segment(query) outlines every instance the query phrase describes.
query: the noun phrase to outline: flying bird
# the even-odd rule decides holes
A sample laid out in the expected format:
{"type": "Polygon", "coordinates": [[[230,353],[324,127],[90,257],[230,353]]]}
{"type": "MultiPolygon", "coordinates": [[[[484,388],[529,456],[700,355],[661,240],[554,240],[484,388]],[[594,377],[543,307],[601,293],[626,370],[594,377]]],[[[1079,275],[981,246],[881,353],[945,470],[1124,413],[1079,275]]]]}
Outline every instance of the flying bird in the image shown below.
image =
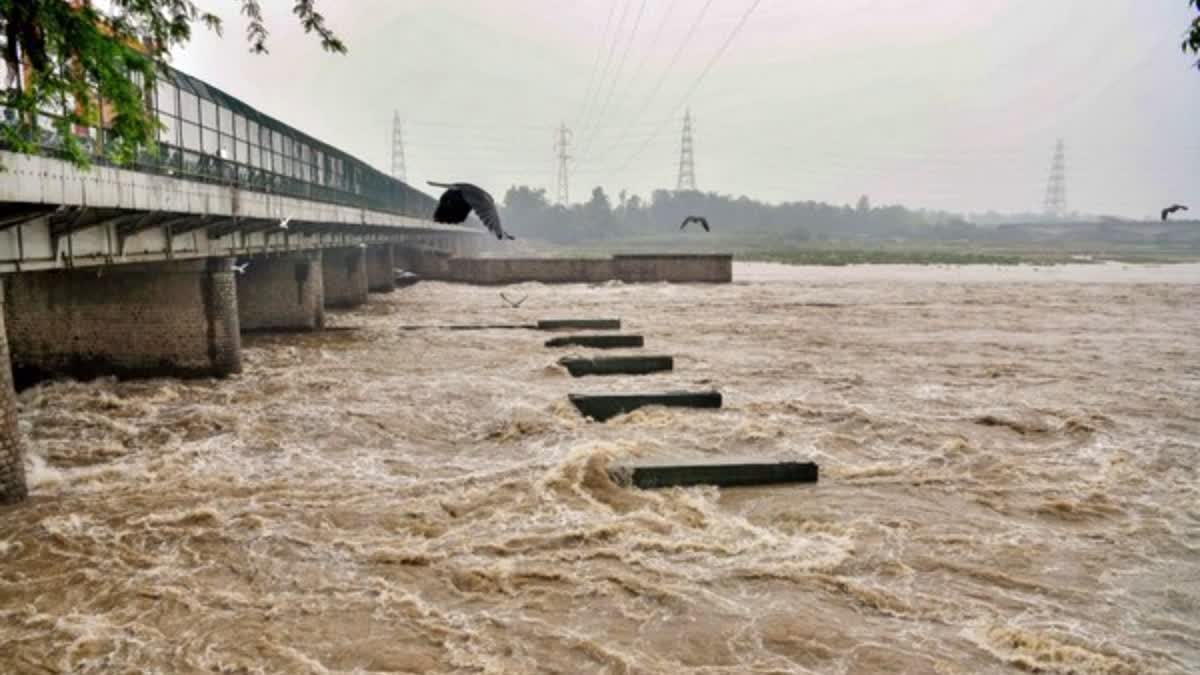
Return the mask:
{"type": "Polygon", "coordinates": [[[290,217],[285,217],[287,218],[282,219],[279,224],[279,228],[283,229],[287,229],[288,228],[288,224],[290,221],[290,217]]]}
{"type": "Polygon", "coordinates": [[[232,267],[235,272],[239,274],[244,274],[246,270],[250,264],[250,262],[246,262],[240,265],[234,264],[232,267]]]}
{"type": "Polygon", "coordinates": [[[690,222],[696,222],[700,224],[706,232],[711,231],[706,217],[689,215],[684,220],[680,227],[682,231],[690,222]]]}
{"type": "Polygon", "coordinates": [[[502,291],[500,295],[511,307],[515,308],[519,308],[523,303],[529,296],[527,295],[515,301],[506,296],[502,291]]]}
{"type": "Polygon", "coordinates": [[[429,181],[430,185],[446,189],[439,201],[433,217],[435,222],[455,224],[462,223],[473,210],[497,239],[515,239],[512,235],[504,232],[495,203],[491,195],[477,186],[467,183],[441,183],[429,181]]]}
{"type": "Polygon", "coordinates": [[[1179,204],[1173,204],[1161,211],[1161,220],[1166,221],[1170,215],[1181,210],[1188,210],[1187,206],[1179,204]]]}

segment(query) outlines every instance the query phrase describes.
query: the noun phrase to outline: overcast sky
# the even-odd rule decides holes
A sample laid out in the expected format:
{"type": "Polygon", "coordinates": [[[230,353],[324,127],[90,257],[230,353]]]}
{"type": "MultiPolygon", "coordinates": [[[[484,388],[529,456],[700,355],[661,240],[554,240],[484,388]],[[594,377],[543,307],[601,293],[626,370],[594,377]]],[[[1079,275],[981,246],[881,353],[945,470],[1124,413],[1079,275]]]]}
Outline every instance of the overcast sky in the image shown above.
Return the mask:
{"type": "MultiPolygon", "coordinates": [[[[513,183],[555,189],[554,137],[560,123],[572,129],[571,200],[583,200],[595,185],[643,194],[676,185],[683,111],[692,109],[698,188],[773,201],[814,200],[848,204],[867,193],[873,202],[960,211],[1040,211],[1056,138],[1067,143],[1067,200],[1071,210],[1142,217],[1173,201],[1200,203],[1200,74],[1178,47],[1190,16],[1185,0],[563,0],[318,0],[329,24],[350,46],[348,56],[326,55],[289,15],[290,0],[264,0],[270,31],[269,56],[250,55],[242,38],[242,18],[227,10],[225,38],[200,33],[174,64],[296,127],[387,171],[393,110],[404,119],[409,181],[466,179],[501,195],[513,183]]],[[[202,0],[207,9],[223,10],[234,3],[202,0]]]]}

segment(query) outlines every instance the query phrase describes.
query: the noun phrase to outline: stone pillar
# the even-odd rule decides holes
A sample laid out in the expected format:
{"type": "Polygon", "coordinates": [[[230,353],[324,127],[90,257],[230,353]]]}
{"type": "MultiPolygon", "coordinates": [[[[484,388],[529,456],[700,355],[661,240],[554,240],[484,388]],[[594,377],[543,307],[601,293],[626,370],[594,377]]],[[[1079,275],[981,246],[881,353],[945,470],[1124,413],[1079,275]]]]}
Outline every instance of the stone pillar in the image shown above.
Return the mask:
{"type": "Polygon", "coordinates": [[[23,451],[18,429],[14,390],[11,369],[3,366],[8,363],[9,357],[3,321],[3,312],[0,310],[0,505],[16,503],[24,499],[28,495],[24,471],[23,451]]]}
{"type": "Polygon", "coordinates": [[[176,376],[181,377],[223,376],[241,371],[240,339],[235,282],[231,258],[208,259],[12,274],[4,285],[5,311],[13,370],[19,387],[59,374],[85,378],[107,375],[126,377],[176,376]]]}
{"type": "Polygon", "coordinates": [[[322,256],[322,272],[326,307],[353,307],[367,303],[368,286],[367,269],[364,253],[366,249],[362,247],[326,249],[322,256]]]}
{"type": "Polygon", "coordinates": [[[269,257],[263,256],[250,259],[244,273],[236,276],[239,323],[243,332],[262,330],[317,330],[324,326],[324,294],[322,257],[320,251],[305,253],[296,253],[269,257]]]}
{"type": "Polygon", "coordinates": [[[366,259],[368,282],[369,292],[384,293],[395,291],[395,262],[393,245],[389,244],[372,245],[367,248],[366,259]]]}

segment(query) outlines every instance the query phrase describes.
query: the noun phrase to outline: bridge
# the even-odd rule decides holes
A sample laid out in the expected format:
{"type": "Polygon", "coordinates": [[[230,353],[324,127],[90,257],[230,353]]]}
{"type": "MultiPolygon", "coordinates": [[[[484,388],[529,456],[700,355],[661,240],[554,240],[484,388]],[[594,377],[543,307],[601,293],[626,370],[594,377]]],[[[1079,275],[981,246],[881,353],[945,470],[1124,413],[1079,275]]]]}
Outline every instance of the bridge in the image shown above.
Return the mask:
{"type": "MultiPolygon", "coordinates": [[[[102,115],[99,127],[74,130],[96,160],[86,171],[67,160],[49,116],[38,120],[37,155],[0,150],[0,267],[3,285],[0,360],[10,360],[12,369],[0,368],[0,504],[20,501],[26,493],[13,387],[53,376],[224,376],[241,371],[240,336],[244,330],[320,330],[328,307],[352,307],[366,302],[368,293],[392,291],[398,258],[413,266],[427,255],[463,255],[479,249],[486,240],[482,229],[432,223],[435,199],[183,72],[171,70],[145,93],[162,127],[158,148],[121,167],[105,162],[104,150],[110,137],[102,115]]],[[[4,111],[6,124],[13,121],[12,111],[4,111]]]]}

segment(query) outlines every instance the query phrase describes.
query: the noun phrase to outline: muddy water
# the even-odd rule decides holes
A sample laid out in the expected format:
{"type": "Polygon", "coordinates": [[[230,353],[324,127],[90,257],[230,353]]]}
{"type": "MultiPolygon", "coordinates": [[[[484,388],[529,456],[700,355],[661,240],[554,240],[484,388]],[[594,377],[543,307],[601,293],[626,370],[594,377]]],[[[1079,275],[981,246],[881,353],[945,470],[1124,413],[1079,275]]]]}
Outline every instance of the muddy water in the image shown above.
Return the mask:
{"type": "Polygon", "coordinates": [[[508,289],[530,300],[511,310],[492,289],[424,283],[332,320],[357,330],[246,340],[244,375],[218,382],[58,383],[23,392],[20,404],[34,498],[0,514],[0,673],[214,672],[911,673],[1188,673],[1200,665],[1200,267],[920,268],[891,267],[822,269],[739,264],[735,284],[718,287],[591,285],[508,289]],[[567,315],[617,316],[647,337],[647,352],[675,354],[677,371],[666,376],[574,380],[557,366],[540,333],[402,331],[401,324],[521,321],[567,315]],[[605,466],[632,456],[815,458],[823,468],[819,486],[629,492],[608,482],[605,466]],[[726,394],[724,411],[643,410],[602,425],[582,421],[564,401],[567,392],[713,386],[726,394]]]}

